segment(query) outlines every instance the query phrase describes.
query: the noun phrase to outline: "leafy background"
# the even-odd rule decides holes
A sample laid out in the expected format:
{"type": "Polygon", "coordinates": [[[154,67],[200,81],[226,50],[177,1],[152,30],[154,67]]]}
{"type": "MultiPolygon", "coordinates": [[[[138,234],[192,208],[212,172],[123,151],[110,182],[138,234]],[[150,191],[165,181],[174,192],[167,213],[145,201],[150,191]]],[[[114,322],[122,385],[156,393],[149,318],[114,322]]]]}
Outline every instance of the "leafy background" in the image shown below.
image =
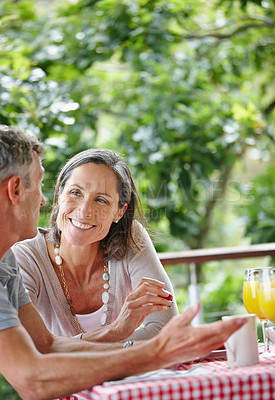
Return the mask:
{"type": "MultiPolygon", "coordinates": [[[[17,125],[39,137],[46,147],[44,193],[48,203],[41,211],[40,225],[46,225],[51,205],[54,183],[60,168],[70,156],[89,147],[101,147],[112,148],[124,156],[130,167],[139,191],[157,251],[167,251],[270,242],[274,242],[274,165],[275,49],[274,44],[275,6],[273,1],[223,0],[209,2],[204,0],[83,0],[35,1],[31,0],[7,1],[0,2],[0,123],[17,125]]],[[[242,304],[242,282],[244,269],[252,265],[262,266],[269,263],[270,259],[256,260],[248,259],[205,264],[197,267],[206,322],[219,318],[216,312],[244,312],[242,304]]],[[[187,286],[189,282],[188,266],[166,267],[174,285],[180,310],[184,310],[188,303],[187,286]]],[[[5,399],[13,399],[14,394],[5,393],[5,399]]]]}

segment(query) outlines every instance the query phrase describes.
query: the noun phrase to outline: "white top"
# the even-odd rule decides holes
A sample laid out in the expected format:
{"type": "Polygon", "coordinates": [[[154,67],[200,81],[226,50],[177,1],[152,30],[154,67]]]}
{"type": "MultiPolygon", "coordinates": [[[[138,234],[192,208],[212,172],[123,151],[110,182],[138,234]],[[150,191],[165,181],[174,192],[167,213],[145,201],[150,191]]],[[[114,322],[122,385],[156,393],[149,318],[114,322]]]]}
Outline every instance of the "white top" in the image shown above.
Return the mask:
{"type": "Polygon", "coordinates": [[[97,329],[97,328],[101,327],[101,317],[103,313],[103,306],[96,311],[92,313],[86,314],[76,314],[76,316],[84,332],[86,332],[97,329]]]}

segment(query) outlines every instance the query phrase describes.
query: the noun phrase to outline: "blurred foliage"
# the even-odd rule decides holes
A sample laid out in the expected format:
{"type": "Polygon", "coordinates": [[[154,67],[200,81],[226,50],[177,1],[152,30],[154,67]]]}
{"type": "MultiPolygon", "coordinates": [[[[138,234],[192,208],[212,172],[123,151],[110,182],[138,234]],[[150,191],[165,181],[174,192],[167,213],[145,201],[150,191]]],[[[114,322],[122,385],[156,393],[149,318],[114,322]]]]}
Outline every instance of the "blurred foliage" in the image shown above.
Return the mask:
{"type": "Polygon", "coordinates": [[[0,399],[7,400],[20,400],[21,398],[17,393],[5,379],[4,377],[0,375],[0,399]]]}
{"type": "Polygon", "coordinates": [[[253,179],[250,186],[248,188],[241,185],[239,187],[240,192],[245,194],[250,200],[249,202],[241,205],[236,210],[242,217],[246,226],[245,234],[251,238],[252,243],[260,243],[275,242],[275,195],[274,197],[275,189],[275,165],[271,165],[264,174],[261,174],[253,179]]]}
{"type": "Polygon", "coordinates": [[[142,195],[147,215],[152,222],[166,220],[171,234],[180,238],[186,248],[206,247],[214,209],[219,198],[223,196],[236,161],[244,156],[248,148],[256,147],[264,152],[274,144],[274,73],[275,69],[274,48],[274,2],[220,0],[211,2],[196,0],[181,2],[177,0],[123,0],[67,0],[47,2],[28,0],[0,2],[1,32],[0,71],[0,122],[18,125],[36,134],[46,145],[44,192],[48,201],[45,213],[49,212],[54,180],[61,166],[69,156],[88,147],[109,143],[112,136],[116,138],[121,153],[125,155],[136,178],[138,188],[142,195]]]}
{"type": "MultiPolygon", "coordinates": [[[[0,5],[0,123],[17,125],[39,137],[46,147],[44,188],[47,204],[42,210],[40,224],[46,225],[51,205],[54,183],[61,167],[70,156],[89,147],[110,147],[124,155],[133,173],[153,233],[157,231],[154,240],[157,250],[162,251],[226,245],[229,236],[231,245],[239,244],[246,225],[245,238],[252,237],[253,242],[274,241],[274,166],[264,175],[255,179],[252,186],[232,185],[231,179],[236,168],[244,161],[248,151],[257,150],[259,157],[268,154],[271,160],[274,152],[275,128],[275,60],[274,53],[275,3],[271,0],[185,0],[53,0],[49,1],[19,0],[1,0],[0,5]],[[237,227],[231,225],[232,213],[225,204],[228,199],[242,218],[237,227]],[[237,191],[241,194],[239,199],[233,190],[237,191]]],[[[239,310],[242,304],[241,291],[243,272],[246,264],[241,264],[236,273],[236,263],[205,264],[203,271],[202,300],[204,309],[210,320],[212,310],[239,310]]],[[[181,311],[187,304],[188,273],[182,273],[182,265],[167,269],[173,281],[181,311]]],[[[0,386],[0,398],[11,399],[5,386],[0,386]]]]}

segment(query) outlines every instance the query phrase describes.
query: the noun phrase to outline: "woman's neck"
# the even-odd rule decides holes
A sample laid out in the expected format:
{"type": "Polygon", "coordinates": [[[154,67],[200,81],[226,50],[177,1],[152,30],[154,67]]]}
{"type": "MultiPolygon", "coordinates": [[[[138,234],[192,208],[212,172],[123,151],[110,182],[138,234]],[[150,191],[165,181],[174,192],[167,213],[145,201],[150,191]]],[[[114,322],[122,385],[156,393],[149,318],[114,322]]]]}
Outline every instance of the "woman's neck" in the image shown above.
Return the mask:
{"type": "MultiPolygon", "coordinates": [[[[61,238],[59,249],[59,254],[62,260],[62,268],[67,272],[67,276],[71,275],[72,280],[84,282],[90,279],[91,275],[94,273],[97,268],[102,268],[103,262],[103,250],[101,250],[100,242],[94,243],[87,246],[76,246],[72,245],[65,240],[61,238]]],[[[54,252],[54,248],[53,244],[47,239],[46,240],[48,251],[51,261],[55,268],[57,267],[55,259],[56,254],[54,252]]]]}

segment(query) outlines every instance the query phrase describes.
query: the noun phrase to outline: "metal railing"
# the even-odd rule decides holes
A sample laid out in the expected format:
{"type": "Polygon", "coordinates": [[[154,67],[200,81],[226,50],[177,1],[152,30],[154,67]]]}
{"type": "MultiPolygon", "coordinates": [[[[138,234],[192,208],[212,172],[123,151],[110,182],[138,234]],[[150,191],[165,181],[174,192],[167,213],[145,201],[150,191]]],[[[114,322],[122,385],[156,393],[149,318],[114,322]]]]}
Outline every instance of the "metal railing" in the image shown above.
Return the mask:
{"type": "MultiPolygon", "coordinates": [[[[164,267],[165,266],[180,264],[189,264],[190,283],[188,287],[188,291],[190,303],[192,303],[200,299],[196,268],[196,264],[201,264],[208,261],[226,260],[235,259],[250,258],[270,256],[275,257],[275,242],[270,243],[245,246],[233,247],[208,248],[174,252],[159,252],[158,256],[164,267]]],[[[193,325],[196,326],[203,322],[203,316],[201,311],[193,321],[193,325]]]]}

